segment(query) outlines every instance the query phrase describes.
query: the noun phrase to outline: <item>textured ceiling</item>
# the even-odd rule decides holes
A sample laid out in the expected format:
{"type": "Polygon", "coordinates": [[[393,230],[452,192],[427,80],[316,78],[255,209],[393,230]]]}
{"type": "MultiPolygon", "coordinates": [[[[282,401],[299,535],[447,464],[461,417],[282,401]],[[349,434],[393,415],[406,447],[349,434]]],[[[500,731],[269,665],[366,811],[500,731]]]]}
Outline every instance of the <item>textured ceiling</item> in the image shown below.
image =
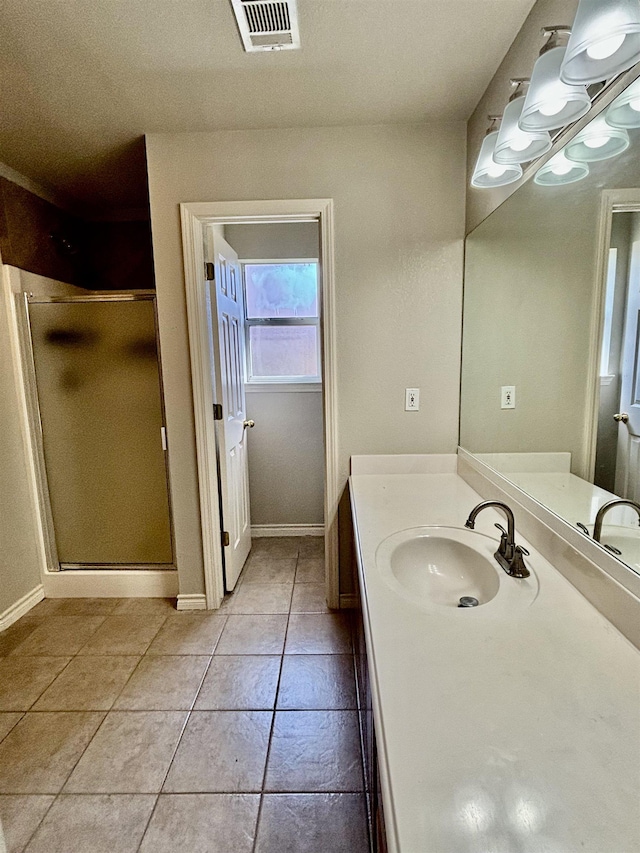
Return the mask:
{"type": "Polygon", "coordinates": [[[1,0],[0,11],[0,160],[37,182],[51,186],[83,204],[101,207],[126,207],[145,203],[145,183],[142,135],[149,132],[382,123],[468,118],[533,4],[533,0],[298,0],[302,50],[250,55],[243,51],[229,0],[1,0]]]}

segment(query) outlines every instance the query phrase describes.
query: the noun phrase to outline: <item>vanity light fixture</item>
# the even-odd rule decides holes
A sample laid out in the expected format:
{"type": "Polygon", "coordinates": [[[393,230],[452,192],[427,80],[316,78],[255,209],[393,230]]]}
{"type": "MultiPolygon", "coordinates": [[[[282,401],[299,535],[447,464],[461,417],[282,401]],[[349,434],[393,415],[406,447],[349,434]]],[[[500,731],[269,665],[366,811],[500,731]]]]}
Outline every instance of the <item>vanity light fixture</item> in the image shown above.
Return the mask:
{"type": "Polygon", "coordinates": [[[611,127],[623,129],[628,128],[640,128],[640,77],[625,90],[621,93],[609,107],[605,115],[606,121],[611,127]]]}
{"type": "Polygon", "coordinates": [[[589,172],[589,168],[587,164],[583,162],[574,162],[569,160],[562,150],[561,150],[539,169],[534,178],[534,182],[542,186],[557,186],[576,182],[588,176],[589,172]]]}
{"type": "Polygon", "coordinates": [[[560,70],[566,51],[566,44],[571,31],[568,26],[559,25],[545,28],[541,31],[548,40],[541,50],[539,57],[534,66],[529,88],[526,95],[519,122],[520,129],[527,132],[548,131],[563,127],[579,119],[589,111],[592,102],[584,85],[569,85],[560,80],[560,70]]]}
{"type": "Polygon", "coordinates": [[[501,116],[489,116],[490,124],[480,150],[471,181],[471,185],[478,188],[490,188],[502,186],[512,183],[520,179],[523,174],[522,167],[518,164],[508,165],[496,163],[493,156],[498,136],[497,124],[501,116]]]}
{"type": "Polygon", "coordinates": [[[510,81],[514,90],[505,109],[493,156],[496,163],[504,165],[511,165],[531,161],[547,152],[553,145],[548,131],[541,131],[527,132],[520,129],[519,122],[525,102],[523,87],[529,82],[527,78],[515,78],[510,81]]]}
{"type": "Polygon", "coordinates": [[[640,0],[580,0],[560,74],[561,80],[570,85],[587,85],[608,79],[630,68],[640,60],[640,0]]]}
{"type": "Polygon", "coordinates": [[[607,159],[619,155],[629,147],[630,141],[629,136],[626,130],[613,127],[607,123],[604,115],[600,114],[572,139],[567,144],[565,148],[567,159],[578,162],[592,162],[607,159]]]}

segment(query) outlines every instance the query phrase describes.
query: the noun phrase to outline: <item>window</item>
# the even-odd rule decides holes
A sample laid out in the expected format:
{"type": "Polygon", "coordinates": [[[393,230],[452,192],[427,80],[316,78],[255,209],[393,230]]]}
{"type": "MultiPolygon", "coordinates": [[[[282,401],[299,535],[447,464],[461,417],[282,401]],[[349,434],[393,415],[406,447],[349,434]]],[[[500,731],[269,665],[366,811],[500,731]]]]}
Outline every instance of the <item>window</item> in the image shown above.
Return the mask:
{"type": "Polygon", "coordinates": [[[275,262],[271,261],[249,261],[242,264],[245,293],[246,329],[246,381],[253,383],[296,383],[321,381],[320,331],[318,280],[318,263],[314,261],[275,262]]]}

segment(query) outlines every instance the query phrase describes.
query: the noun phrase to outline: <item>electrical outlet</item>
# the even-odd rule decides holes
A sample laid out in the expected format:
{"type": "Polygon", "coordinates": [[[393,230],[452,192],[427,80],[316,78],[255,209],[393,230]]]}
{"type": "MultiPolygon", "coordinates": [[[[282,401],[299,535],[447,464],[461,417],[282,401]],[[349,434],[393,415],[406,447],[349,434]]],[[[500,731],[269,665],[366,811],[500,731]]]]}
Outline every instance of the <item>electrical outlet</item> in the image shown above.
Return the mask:
{"type": "Polygon", "coordinates": [[[501,409],[515,409],[516,405],[515,396],[515,386],[502,386],[501,391],[501,409]]]}
{"type": "Polygon", "coordinates": [[[405,388],[405,411],[419,411],[419,402],[420,388],[405,388]]]}

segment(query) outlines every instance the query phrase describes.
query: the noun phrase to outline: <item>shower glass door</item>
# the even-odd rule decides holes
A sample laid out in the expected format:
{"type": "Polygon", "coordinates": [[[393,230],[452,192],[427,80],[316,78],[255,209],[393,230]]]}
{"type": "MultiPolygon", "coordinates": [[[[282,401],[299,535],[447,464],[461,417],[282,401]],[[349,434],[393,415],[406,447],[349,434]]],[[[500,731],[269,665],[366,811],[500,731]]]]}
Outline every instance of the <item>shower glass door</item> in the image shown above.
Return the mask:
{"type": "Polygon", "coordinates": [[[163,437],[163,411],[153,296],[112,296],[102,298],[77,296],[71,299],[29,300],[29,318],[46,475],[58,559],[61,568],[147,566],[172,563],[173,558],[167,474],[163,437]]]}

